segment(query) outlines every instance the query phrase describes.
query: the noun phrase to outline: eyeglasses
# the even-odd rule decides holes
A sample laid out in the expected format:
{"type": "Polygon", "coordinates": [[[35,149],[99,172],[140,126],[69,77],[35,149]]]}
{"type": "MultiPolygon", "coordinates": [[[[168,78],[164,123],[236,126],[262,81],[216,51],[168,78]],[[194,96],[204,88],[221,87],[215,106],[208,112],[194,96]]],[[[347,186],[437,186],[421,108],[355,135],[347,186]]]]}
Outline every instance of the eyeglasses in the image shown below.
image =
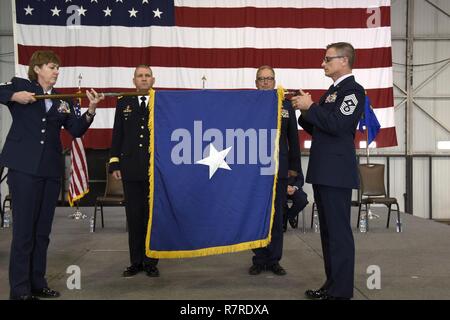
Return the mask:
{"type": "Polygon", "coordinates": [[[273,77],[257,77],[257,79],[256,80],[261,82],[268,81],[273,81],[276,79],[273,77]]]}
{"type": "Polygon", "coordinates": [[[343,58],[346,56],[325,56],[323,60],[323,62],[328,63],[334,59],[339,58],[343,58]]]}

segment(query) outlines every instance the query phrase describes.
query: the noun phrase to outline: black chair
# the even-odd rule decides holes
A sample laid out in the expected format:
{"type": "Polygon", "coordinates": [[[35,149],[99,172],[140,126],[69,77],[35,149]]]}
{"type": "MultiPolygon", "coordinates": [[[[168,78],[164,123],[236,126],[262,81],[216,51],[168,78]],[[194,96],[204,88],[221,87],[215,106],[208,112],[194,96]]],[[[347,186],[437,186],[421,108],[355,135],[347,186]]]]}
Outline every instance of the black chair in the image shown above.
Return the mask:
{"type": "MultiPolygon", "coordinates": [[[[384,172],[385,166],[382,164],[359,164],[358,168],[360,179],[360,194],[357,224],[357,228],[359,228],[360,218],[363,204],[367,215],[369,204],[382,204],[388,207],[387,223],[386,228],[389,228],[391,211],[397,211],[397,216],[398,226],[401,232],[401,226],[399,206],[396,198],[387,196],[384,179],[384,172]],[[394,204],[397,209],[391,209],[394,204]]],[[[370,219],[366,219],[367,223],[370,219]]]]}
{"type": "Polygon", "coordinates": [[[106,184],[105,191],[103,196],[97,196],[94,209],[94,225],[93,230],[95,233],[96,225],[96,218],[98,209],[100,209],[101,217],[102,228],[104,228],[104,221],[103,206],[123,206],[125,202],[122,181],[120,180],[116,180],[109,171],[109,164],[106,164],[106,184]]]}

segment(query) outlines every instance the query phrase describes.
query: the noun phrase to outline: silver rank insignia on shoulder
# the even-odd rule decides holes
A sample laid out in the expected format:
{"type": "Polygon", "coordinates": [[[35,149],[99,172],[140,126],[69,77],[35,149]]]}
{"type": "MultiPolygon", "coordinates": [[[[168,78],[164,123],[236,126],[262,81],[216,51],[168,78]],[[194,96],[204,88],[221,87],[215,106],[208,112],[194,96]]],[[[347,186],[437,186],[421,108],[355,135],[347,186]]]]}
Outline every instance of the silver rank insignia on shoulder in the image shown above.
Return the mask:
{"type": "Polygon", "coordinates": [[[340,109],[341,113],[345,115],[349,115],[353,114],[354,110],[355,110],[358,103],[358,100],[357,100],[355,95],[353,94],[346,96],[345,97],[340,107],[340,109]]]}
{"type": "Polygon", "coordinates": [[[282,109],[281,114],[283,119],[284,118],[289,118],[289,111],[285,109],[282,109]]]}
{"type": "Polygon", "coordinates": [[[57,112],[64,113],[70,113],[70,108],[69,104],[65,101],[64,100],[60,100],[60,103],[57,109],[59,111],[57,112]]]}
{"type": "Polygon", "coordinates": [[[335,93],[329,94],[326,98],[325,103],[334,103],[336,100],[337,96],[337,92],[333,92],[335,93]]]}
{"type": "Polygon", "coordinates": [[[3,82],[5,83],[0,83],[0,86],[4,86],[12,84],[12,82],[3,82]]]}
{"type": "Polygon", "coordinates": [[[125,113],[126,114],[132,112],[132,107],[131,109],[130,105],[128,105],[124,108],[123,113],[125,113]]]}

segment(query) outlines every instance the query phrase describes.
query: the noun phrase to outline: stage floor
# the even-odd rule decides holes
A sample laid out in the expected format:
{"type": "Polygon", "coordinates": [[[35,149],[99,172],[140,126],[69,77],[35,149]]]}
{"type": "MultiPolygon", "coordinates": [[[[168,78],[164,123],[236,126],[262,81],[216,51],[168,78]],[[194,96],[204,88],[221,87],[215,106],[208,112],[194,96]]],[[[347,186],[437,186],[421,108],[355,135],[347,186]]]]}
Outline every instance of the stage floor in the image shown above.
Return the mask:
{"type": "MultiPolygon", "coordinates": [[[[203,299],[238,300],[304,300],[304,290],[318,287],[324,282],[324,273],[320,237],[309,228],[311,209],[310,205],[306,209],[306,234],[301,231],[301,216],[299,229],[288,228],[284,238],[284,252],[281,264],[289,274],[281,277],[266,271],[255,277],[248,274],[252,255],[251,251],[198,258],[161,260],[159,266],[161,277],[152,279],[141,273],[132,278],[122,278],[122,271],[129,263],[127,234],[125,228],[124,208],[105,208],[105,229],[98,225],[95,233],[89,233],[89,220],[72,220],[67,217],[74,209],[63,207],[57,208],[48,255],[47,277],[50,287],[61,292],[60,299],[77,300],[145,299],[174,300],[182,299],[193,300],[203,299]],[[67,268],[74,265],[81,269],[81,289],[69,290],[67,286],[68,277],[67,268]]],[[[450,299],[450,225],[402,214],[403,232],[397,234],[393,216],[390,229],[386,229],[386,210],[379,208],[372,210],[381,217],[370,221],[370,231],[364,234],[356,231],[355,226],[357,212],[355,207],[352,214],[356,253],[354,300],[424,299],[450,299]],[[369,289],[367,283],[373,271],[368,272],[370,266],[379,267],[381,289],[369,289]]],[[[9,293],[8,274],[11,228],[0,229],[0,299],[8,299],[9,293]]],[[[89,216],[94,212],[91,206],[81,210],[89,216]]]]}

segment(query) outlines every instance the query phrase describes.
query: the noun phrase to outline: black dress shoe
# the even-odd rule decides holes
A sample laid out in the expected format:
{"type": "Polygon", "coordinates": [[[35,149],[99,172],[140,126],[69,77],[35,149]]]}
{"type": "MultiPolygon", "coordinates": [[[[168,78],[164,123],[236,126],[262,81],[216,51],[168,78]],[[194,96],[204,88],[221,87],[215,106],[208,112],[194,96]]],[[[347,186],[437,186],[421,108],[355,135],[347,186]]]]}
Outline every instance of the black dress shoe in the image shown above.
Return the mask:
{"type": "Polygon", "coordinates": [[[327,295],[327,291],[323,289],[320,289],[316,290],[306,290],[305,293],[305,297],[309,299],[316,300],[324,300],[328,297],[330,297],[327,295]]]}
{"type": "Polygon", "coordinates": [[[287,274],[287,273],[283,267],[278,263],[277,263],[268,267],[268,270],[272,271],[275,274],[279,276],[283,276],[287,274]]]}
{"type": "Polygon", "coordinates": [[[261,273],[264,269],[264,266],[262,265],[257,264],[253,264],[249,269],[249,271],[248,271],[250,275],[257,275],[261,273]]]}
{"type": "Polygon", "coordinates": [[[22,295],[20,296],[12,296],[11,295],[10,300],[27,300],[34,301],[41,300],[37,297],[32,295],[22,295]]]}
{"type": "Polygon", "coordinates": [[[39,290],[32,290],[32,295],[42,298],[55,298],[60,297],[60,293],[47,287],[45,287],[39,290]]]}
{"type": "Polygon", "coordinates": [[[298,227],[298,215],[295,215],[297,216],[288,219],[290,226],[295,229],[296,228],[298,227]]]}
{"type": "Polygon", "coordinates": [[[152,277],[159,277],[160,275],[158,268],[156,266],[148,265],[146,266],[144,266],[144,271],[145,271],[147,276],[152,277]]]}
{"type": "Polygon", "coordinates": [[[326,294],[323,300],[350,300],[350,298],[342,297],[337,297],[326,294]]]}
{"type": "Polygon", "coordinates": [[[128,267],[123,271],[123,277],[131,277],[144,270],[142,265],[132,265],[128,267]]]}

